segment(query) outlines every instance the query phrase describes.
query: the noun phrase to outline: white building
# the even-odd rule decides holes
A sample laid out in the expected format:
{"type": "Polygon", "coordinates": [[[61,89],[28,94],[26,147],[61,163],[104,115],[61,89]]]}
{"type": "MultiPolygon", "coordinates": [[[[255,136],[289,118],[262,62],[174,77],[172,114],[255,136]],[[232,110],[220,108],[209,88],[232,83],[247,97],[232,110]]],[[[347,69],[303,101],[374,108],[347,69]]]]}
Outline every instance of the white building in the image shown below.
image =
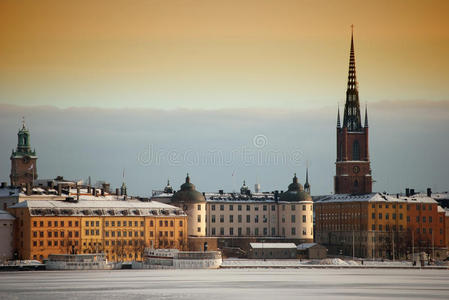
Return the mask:
{"type": "Polygon", "coordinates": [[[0,210],[0,262],[13,258],[13,232],[14,222],[15,218],[10,214],[4,210],[0,210]]]}

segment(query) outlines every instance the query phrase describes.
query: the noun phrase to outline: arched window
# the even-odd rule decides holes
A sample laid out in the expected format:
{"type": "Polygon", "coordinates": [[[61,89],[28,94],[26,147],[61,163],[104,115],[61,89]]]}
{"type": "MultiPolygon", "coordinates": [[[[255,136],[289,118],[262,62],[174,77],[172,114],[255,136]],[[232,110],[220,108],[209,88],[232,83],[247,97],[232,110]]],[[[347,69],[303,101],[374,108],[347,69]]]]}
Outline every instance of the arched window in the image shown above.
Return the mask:
{"type": "Polygon", "coordinates": [[[354,141],[353,146],[353,160],[360,160],[360,146],[358,141],[356,141],[358,140],[354,141]]]}

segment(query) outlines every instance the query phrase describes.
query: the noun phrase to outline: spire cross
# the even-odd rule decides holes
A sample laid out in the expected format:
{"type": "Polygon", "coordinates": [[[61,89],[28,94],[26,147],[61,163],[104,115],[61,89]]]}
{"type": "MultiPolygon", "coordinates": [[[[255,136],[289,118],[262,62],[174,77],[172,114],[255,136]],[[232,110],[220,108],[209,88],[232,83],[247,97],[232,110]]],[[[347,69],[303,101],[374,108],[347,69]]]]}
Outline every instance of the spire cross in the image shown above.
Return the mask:
{"type": "Polygon", "coordinates": [[[22,116],[22,128],[25,128],[25,118],[26,117],[22,116]]]}

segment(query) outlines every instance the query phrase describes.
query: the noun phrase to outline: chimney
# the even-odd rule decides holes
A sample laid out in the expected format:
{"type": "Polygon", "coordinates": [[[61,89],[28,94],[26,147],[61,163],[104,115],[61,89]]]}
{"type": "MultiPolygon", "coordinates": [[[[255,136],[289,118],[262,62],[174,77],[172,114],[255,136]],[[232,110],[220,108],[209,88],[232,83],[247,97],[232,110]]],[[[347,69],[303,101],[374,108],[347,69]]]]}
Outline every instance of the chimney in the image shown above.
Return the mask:
{"type": "Polygon", "coordinates": [[[95,196],[96,196],[96,189],[94,186],[92,189],[92,195],[95,196]]]}
{"type": "Polygon", "coordinates": [[[7,186],[7,182],[2,182],[1,184],[1,188],[6,188],[7,186]]]}
{"type": "Polygon", "coordinates": [[[102,186],[104,190],[105,193],[109,193],[110,191],[110,184],[108,183],[103,183],[102,186]]]}
{"type": "Polygon", "coordinates": [[[89,184],[87,187],[87,193],[89,193],[90,195],[91,191],[91,187],[89,184]]]}
{"type": "Polygon", "coordinates": [[[415,190],[414,189],[410,189],[410,194],[411,196],[415,195],[415,190]]]}
{"type": "Polygon", "coordinates": [[[397,193],[396,196],[397,199],[399,199],[399,193],[397,193]]]}
{"type": "Polygon", "coordinates": [[[101,196],[105,196],[105,189],[103,188],[101,188],[101,196]]]}
{"type": "Polygon", "coordinates": [[[120,189],[118,188],[117,187],[115,193],[118,197],[120,194],[120,189]]]}
{"type": "Polygon", "coordinates": [[[407,187],[405,191],[406,197],[409,197],[410,195],[410,189],[408,188],[407,187]]]}
{"type": "Polygon", "coordinates": [[[219,190],[219,194],[222,195],[223,195],[224,191],[223,190],[219,190]]]}
{"type": "Polygon", "coordinates": [[[279,196],[279,192],[277,190],[275,191],[274,192],[274,197],[275,201],[277,201],[279,196]]]}
{"type": "Polygon", "coordinates": [[[79,201],[80,195],[80,187],[77,186],[77,201],[79,201]]]}
{"type": "Polygon", "coordinates": [[[57,189],[57,193],[58,195],[62,195],[62,185],[59,183],[58,182],[57,189]]]}
{"type": "Polygon", "coordinates": [[[430,197],[432,196],[432,192],[431,188],[427,188],[427,196],[430,197]]]}
{"type": "Polygon", "coordinates": [[[29,195],[27,196],[31,195],[32,191],[31,193],[31,183],[27,183],[26,186],[26,195],[29,195]]]}

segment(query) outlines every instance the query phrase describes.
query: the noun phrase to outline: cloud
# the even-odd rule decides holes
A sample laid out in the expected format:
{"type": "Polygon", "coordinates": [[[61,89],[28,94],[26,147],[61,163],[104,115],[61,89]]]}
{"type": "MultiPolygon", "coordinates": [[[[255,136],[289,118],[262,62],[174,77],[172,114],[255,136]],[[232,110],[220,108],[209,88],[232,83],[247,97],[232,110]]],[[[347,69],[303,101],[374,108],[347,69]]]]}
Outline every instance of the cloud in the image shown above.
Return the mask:
{"type": "MultiPolygon", "coordinates": [[[[36,148],[39,158],[37,167],[40,178],[48,178],[60,175],[70,178],[86,178],[91,175],[94,180],[106,180],[117,186],[121,183],[122,169],[126,168],[126,181],[132,194],[149,195],[153,189],[161,188],[169,177],[176,187],[182,183],[186,172],[190,172],[194,182],[201,191],[229,190],[239,188],[243,178],[252,184],[258,179],[264,190],[285,190],[294,172],[298,173],[302,181],[306,160],[310,161],[310,171],[313,194],[331,193],[334,172],[336,107],[325,107],[304,110],[292,109],[232,109],[214,110],[182,109],[174,110],[85,108],[75,107],[63,109],[50,106],[21,106],[0,104],[0,178],[5,182],[10,174],[9,157],[11,149],[16,146],[16,134],[23,115],[30,129],[32,146],[36,148]],[[254,138],[259,135],[265,136],[264,145],[261,150],[254,145],[254,138]],[[149,158],[148,151],[154,155],[149,158]]],[[[447,189],[449,162],[446,157],[449,146],[449,103],[442,101],[383,101],[369,105],[370,139],[373,175],[376,181],[375,190],[397,192],[407,186],[423,189],[430,185],[435,190],[447,189]]]]}

